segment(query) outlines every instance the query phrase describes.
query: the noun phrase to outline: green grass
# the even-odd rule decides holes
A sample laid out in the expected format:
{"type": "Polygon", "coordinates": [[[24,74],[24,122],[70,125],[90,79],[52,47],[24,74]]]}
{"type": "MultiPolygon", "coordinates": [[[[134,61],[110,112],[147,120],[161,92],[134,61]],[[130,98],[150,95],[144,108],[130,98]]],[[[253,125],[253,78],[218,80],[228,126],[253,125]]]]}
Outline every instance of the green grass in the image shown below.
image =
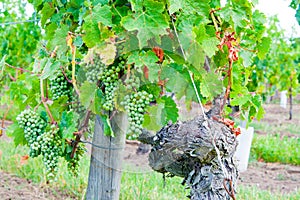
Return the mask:
{"type": "Polygon", "coordinates": [[[286,123],[283,125],[270,125],[261,121],[260,122],[254,121],[256,122],[252,122],[249,126],[255,127],[254,128],[255,130],[259,130],[264,132],[267,133],[279,133],[283,132],[284,133],[288,133],[298,135],[300,134],[300,126],[298,125],[286,123]]]}
{"type": "Polygon", "coordinates": [[[296,192],[288,194],[281,194],[268,191],[261,190],[256,187],[249,187],[241,186],[238,188],[238,192],[236,196],[236,199],[241,200],[299,200],[300,198],[300,190],[299,190],[296,192]]]}
{"type": "MultiPolygon", "coordinates": [[[[167,178],[165,185],[161,174],[153,172],[135,173],[123,172],[120,197],[121,200],[176,200],[187,199],[186,197],[189,193],[181,183],[182,179],[177,177],[167,178]]],[[[45,184],[45,175],[42,162],[40,158],[29,159],[27,164],[23,165],[20,164],[20,157],[27,154],[28,148],[24,147],[20,147],[15,148],[13,144],[2,141],[0,141],[0,150],[2,153],[0,160],[0,170],[6,171],[15,174],[20,177],[32,180],[34,183],[41,184],[45,184]]],[[[69,195],[72,199],[81,199],[84,195],[87,183],[89,164],[89,160],[86,156],[83,160],[81,164],[80,174],[78,178],[72,177],[67,171],[64,160],[62,161],[61,166],[62,167],[60,171],[56,182],[52,183],[49,187],[52,188],[52,192],[59,191],[69,195]]],[[[274,200],[278,200],[282,199],[293,200],[300,199],[300,190],[294,194],[282,195],[260,190],[254,187],[248,187],[240,186],[238,188],[237,199],[242,200],[254,199],[267,200],[271,199],[274,200]]]]}
{"type": "MultiPolygon", "coordinates": [[[[28,148],[23,146],[15,147],[13,143],[2,141],[0,141],[0,150],[2,154],[0,158],[0,170],[8,172],[16,175],[20,177],[32,180],[35,184],[46,185],[46,181],[44,168],[41,157],[35,158],[29,158],[27,163],[23,165],[20,162],[22,156],[28,154],[28,148]]],[[[88,163],[89,163],[88,157],[85,157],[81,163],[81,169],[77,178],[70,175],[67,171],[66,162],[61,158],[60,167],[61,169],[58,174],[56,182],[50,183],[49,188],[53,188],[52,192],[55,193],[56,189],[58,189],[71,197],[76,199],[80,197],[84,194],[87,183],[88,173],[89,167],[88,163]]]]}
{"type": "Polygon", "coordinates": [[[253,142],[252,140],[251,154],[251,158],[254,159],[259,160],[257,159],[262,159],[266,162],[278,162],[288,164],[300,165],[300,138],[288,137],[285,136],[281,138],[279,134],[273,135],[270,134],[266,135],[254,135],[253,142]]]}

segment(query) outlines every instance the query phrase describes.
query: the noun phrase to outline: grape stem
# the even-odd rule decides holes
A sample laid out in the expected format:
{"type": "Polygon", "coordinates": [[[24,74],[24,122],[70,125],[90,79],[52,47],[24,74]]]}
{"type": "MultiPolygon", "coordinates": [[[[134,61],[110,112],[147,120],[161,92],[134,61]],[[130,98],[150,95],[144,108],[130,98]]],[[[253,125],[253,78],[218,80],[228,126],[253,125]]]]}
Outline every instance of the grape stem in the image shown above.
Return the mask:
{"type": "Polygon", "coordinates": [[[2,119],[0,133],[0,138],[2,136],[4,128],[4,123],[8,114],[12,104],[10,104],[7,108],[2,119]]]}
{"type": "Polygon", "coordinates": [[[72,133],[76,136],[75,141],[72,142],[72,144],[73,148],[71,153],[70,158],[73,159],[76,151],[78,147],[79,142],[81,141],[80,139],[83,133],[87,130],[89,121],[90,118],[91,112],[89,109],[86,113],[85,117],[82,124],[79,129],[79,131],[72,133]]]}
{"type": "Polygon", "coordinates": [[[69,83],[73,83],[72,80],[69,80],[65,72],[65,71],[61,65],[60,68],[65,78],[69,83]]]}
{"type": "MultiPolygon", "coordinates": [[[[225,93],[223,103],[221,106],[220,112],[221,112],[223,112],[224,107],[228,98],[229,97],[232,83],[232,68],[233,60],[229,59],[229,65],[227,73],[228,78],[228,82],[225,93]]],[[[221,117],[221,113],[220,114],[221,117]]]]}
{"type": "Polygon", "coordinates": [[[47,113],[50,118],[51,122],[51,124],[56,124],[56,123],[49,108],[47,104],[47,100],[49,99],[45,98],[44,93],[44,82],[43,84],[44,80],[42,79],[40,79],[40,88],[41,96],[41,100],[45,108],[47,113]]]}
{"type": "Polygon", "coordinates": [[[27,72],[31,74],[34,74],[38,76],[41,76],[41,74],[37,74],[31,71],[27,70],[23,68],[13,66],[7,63],[5,63],[5,65],[11,68],[18,70],[22,72],[27,72]]]}
{"type": "Polygon", "coordinates": [[[73,45],[72,40],[73,37],[71,32],[69,32],[67,38],[67,45],[70,47],[72,55],[72,62],[71,60],[72,68],[72,83],[75,90],[78,95],[80,96],[80,93],[76,83],[75,75],[76,63],[75,59],[76,51],[76,46],[73,45]]]}

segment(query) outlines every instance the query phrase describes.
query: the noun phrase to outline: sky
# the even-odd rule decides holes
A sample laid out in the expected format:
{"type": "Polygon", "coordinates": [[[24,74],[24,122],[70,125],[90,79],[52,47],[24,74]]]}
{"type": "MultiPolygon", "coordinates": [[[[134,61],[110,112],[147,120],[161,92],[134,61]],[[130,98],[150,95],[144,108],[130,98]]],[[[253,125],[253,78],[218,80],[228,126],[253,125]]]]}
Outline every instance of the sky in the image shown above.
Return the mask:
{"type": "MultiPolygon", "coordinates": [[[[279,19],[280,23],[280,27],[285,30],[285,37],[300,37],[300,26],[297,22],[295,16],[296,11],[293,9],[289,7],[291,0],[258,0],[259,2],[257,6],[255,8],[266,14],[267,17],[274,16],[272,15],[277,15],[279,19]],[[293,28],[295,29],[293,32],[293,28]]],[[[28,12],[30,15],[33,11],[33,10],[32,6],[28,6],[28,12]]],[[[221,0],[221,2],[227,1],[225,0],[221,0]]]]}
{"type": "Polygon", "coordinates": [[[291,0],[259,0],[259,4],[256,7],[257,9],[266,14],[267,17],[274,16],[272,15],[277,15],[280,21],[280,27],[285,30],[285,36],[288,37],[300,37],[300,26],[297,22],[295,16],[296,10],[293,9],[289,7],[291,0]],[[293,32],[293,28],[294,26],[295,30],[293,32]]]}

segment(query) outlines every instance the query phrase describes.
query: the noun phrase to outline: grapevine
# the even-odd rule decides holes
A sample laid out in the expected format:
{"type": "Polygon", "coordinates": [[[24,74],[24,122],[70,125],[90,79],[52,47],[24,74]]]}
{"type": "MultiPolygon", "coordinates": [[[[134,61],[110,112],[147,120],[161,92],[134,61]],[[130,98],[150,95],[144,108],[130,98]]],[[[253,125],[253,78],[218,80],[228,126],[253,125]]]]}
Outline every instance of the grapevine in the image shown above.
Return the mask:
{"type": "MultiPolygon", "coordinates": [[[[14,103],[17,113],[24,110],[24,104],[48,115],[43,118],[33,112],[23,111],[16,120],[24,131],[26,141],[22,138],[16,141],[22,144],[27,142],[30,147],[30,157],[42,155],[48,178],[52,179],[56,174],[59,157],[64,157],[68,162],[68,166],[71,172],[78,174],[79,160],[84,151],[79,138],[88,131],[89,116],[99,115],[96,121],[103,124],[103,132],[105,136],[113,136],[116,126],[109,124],[126,110],[129,122],[128,138],[135,139],[145,129],[157,131],[170,122],[175,123],[178,119],[178,110],[175,100],[183,100],[188,108],[197,100],[199,104],[212,102],[214,98],[227,92],[225,96],[233,106],[240,106],[242,115],[251,120],[255,117],[261,118],[263,114],[260,97],[252,91],[248,90],[250,70],[255,69],[252,59],[259,51],[259,59],[264,59],[272,40],[264,36],[264,15],[258,11],[252,12],[253,2],[228,1],[224,6],[219,1],[170,1],[145,0],[141,1],[66,1],[40,0],[42,1],[32,1],[37,13],[40,17],[40,27],[46,31],[42,38],[45,40],[43,56],[23,60],[27,60],[34,63],[25,69],[20,70],[23,66],[16,66],[19,62],[7,64],[6,62],[17,59],[10,58],[0,62],[11,69],[0,66],[1,73],[14,81],[5,81],[10,91],[4,92],[1,102],[14,103]],[[81,121],[84,114],[73,114],[77,107],[87,113],[88,119],[81,121]],[[69,71],[64,72],[58,69],[62,66],[72,66],[72,79],[69,71]],[[76,141],[71,150],[66,141],[76,141]],[[166,96],[169,92],[174,93],[175,99],[166,96]],[[47,126],[47,116],[52,125],[47,126]],[[51,100],[47,99],[49,90],[51,100]]],[[[228,115],[230,111],[225,105],[224,115],[228,115]]],[[[27,55],[19,51],[11,55],[27,55]]],[[[102,191],[113,191],[108,188],[102,191]]],[[[92,137],[99,137],[98,133],[92,137]]]]}

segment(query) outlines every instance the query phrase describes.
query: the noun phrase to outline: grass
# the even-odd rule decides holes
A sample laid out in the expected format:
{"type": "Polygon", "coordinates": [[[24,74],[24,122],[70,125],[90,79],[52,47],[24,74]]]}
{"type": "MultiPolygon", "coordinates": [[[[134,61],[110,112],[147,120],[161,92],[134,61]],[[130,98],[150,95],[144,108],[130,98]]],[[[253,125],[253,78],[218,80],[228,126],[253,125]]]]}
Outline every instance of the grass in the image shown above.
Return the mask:
{"type": "MultiPolygon", "coordinates": [[[[0,141],[0,170],[15,174],[20,177],[32,180],[35,183],[41,185],[46,186],[46,181],[44,168],[41,157],[35,158],[29,158],[27,164],[21,164],[21,157],[28,154],[28,148],[23,146],[15,147],[13,143],[2,141],[0,141]]],[[[87,184],[87,176],[89,168],[89,161],[86,156],[81,163],[81,169],[78,178],[74,177],[68,173],[65,160],[61,159],[60,166],[61,169],[58,174],[56,182],[50,183],[49,187],[54,194],[58,189],[71,197],[77,199],[83,195],[87,184]]]]}
{"type": "Polygon", "coordinates": [[[296,136],[300,134],[299,128],[300,129],[299,125],[292,124],[286,123],[283,125],[270,125],[261,121],[259,122],[255,121],[250,124],[250,126],[254,127],[255,130],[259,130],[264,132],[267,133],[288,133],[296,135],[296,136]]]}
{"type": "MultiPolygon", "coordinates": [[[[182,179],[177,177],[171,178],[167,178],[164,186],[162,175],[154,172],[140,173],[135,173],[123,172],[120,197],[121,200],[152,200],[156,199],[165,200],[187,199],[186,196],[190,193],[180,184],[182,179]]],[[[22,155],[27,154],[28,148],[19,146],[16,149],[13,144],[8,142],[0,141],[0,151],[2,152],[0,158],[0,170],[6,171],[15,174],[20,177],[30,179],[35,183],[45,186],[45,175],[41,159],[39,158],[29,159],[27,164],[21,165],[20,160],[22,155]]],[[[61,169],[58,175],[57,181],[51,184],[50,187],[53,193],[58,192],[68,194],[71,199],[81,199],[84,195],[87,184],[88,171],[89,167],[89,160],[87,157],[82,160],[79,178],[72,177],[67,171],[64,160],[61,164],[61,169]]],[[[293,200],[300,199],[300,189],[295,193],[283,195],[269,192],[270,191],[264,191],[254,187],[239,186],[238,188],[237,199],[242,200],[254,199],[267,200],[271,199],[274,200],[278,200],[282,199],[293,200]]]]}
{"type": "Polygon", "coordinates": [[[279,134],[274,135],[270,134],[266,135],[254,135],[253,142],[252,140],[251,154],[251,158],[257,160],[262,159],[266,162],[278,162],[287,164],[300,165],[300,138],[288,137],[285,136],[281,138],[279,134]]]}

